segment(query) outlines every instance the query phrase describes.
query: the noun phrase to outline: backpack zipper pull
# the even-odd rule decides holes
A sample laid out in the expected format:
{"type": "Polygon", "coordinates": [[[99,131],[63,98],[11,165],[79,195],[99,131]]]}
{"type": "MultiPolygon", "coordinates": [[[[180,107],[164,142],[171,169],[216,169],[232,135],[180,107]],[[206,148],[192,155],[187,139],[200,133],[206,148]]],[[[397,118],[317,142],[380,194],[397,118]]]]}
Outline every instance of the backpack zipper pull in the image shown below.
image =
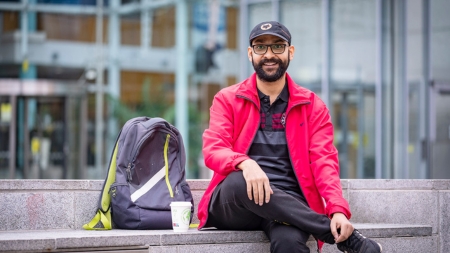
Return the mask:
{"type": "Polygon", "coordinates": [[[131,163],[129,163],[126,169],[128,182],[130,182],[132,180],[131,169],[131,163]]]}

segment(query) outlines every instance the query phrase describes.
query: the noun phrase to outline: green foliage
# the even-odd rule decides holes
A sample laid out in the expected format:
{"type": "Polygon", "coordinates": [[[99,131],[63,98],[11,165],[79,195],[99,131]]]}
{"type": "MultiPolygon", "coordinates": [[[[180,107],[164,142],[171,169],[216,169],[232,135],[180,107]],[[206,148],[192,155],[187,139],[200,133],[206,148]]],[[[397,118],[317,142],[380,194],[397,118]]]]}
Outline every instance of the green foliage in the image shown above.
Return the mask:
{"type": "MultiPolygon", "coordinates": [[[[141,94],[141,103],[132,105],[128,105],[121,101],[108,95],[108,101],[110,101],[113,108],[112,107],[113,116],[118,119],[120,126],[121,126],[128,120],[132,118],[142,116],[155,117],[159,117],[163,118],[167,120],[173,124],[174,122],[168,119],[166,114],[171,114],[170,110],[174,106],[166,100],[164,96],[155,96],[154,101],[150,100],[151,87],[150,79],[146,79],[143,84],[141,94]]],[[[158,86],[153,90],[158,94],[163,94],[162,86],[158,86]]]]}
{"type": "MultiPolygon", "coordinates": [[[[120,129],[126,121],[132,118],[141,116],[156,117],[160,117],[175,125],[175,106],[167,101],[163,95],[164,93],[161,85],[152,89],[153,88],[149,80],[147,78],[142,86],[141,99],[141,103],[133,105],[128,105],[121,101],[108,95],[108,100],[112,107],[113,117],[118,120],[119,128],[120,129]],[[152,100],[149,95],[151,91],[156,92],[157,96],[152,100]]],[[[201,151],[202,143],[201,115],[195,103],[190,102],[188,106],[188,117],[189,125],[188,136],[183,136],[183,139],[189,146],[185,148],[188,153],[188,157],[187,161],[189,170],[188,178],[198,178],[199,172],[198,158],[201,151]]]]}

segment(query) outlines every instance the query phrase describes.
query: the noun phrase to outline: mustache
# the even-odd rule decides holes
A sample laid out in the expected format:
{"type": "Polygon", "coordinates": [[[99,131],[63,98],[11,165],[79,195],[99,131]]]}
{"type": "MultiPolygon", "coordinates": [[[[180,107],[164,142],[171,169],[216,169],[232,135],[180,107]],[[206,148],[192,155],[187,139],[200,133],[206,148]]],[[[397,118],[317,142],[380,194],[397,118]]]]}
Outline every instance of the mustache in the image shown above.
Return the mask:
{"type": "Polygon", "coordinates": [[[264,58],[266,59],[262,59],[259,63],[258,65],[262,66],[263,64],[268,63],[277,63],[281,65],[282,63],[282,61],[281,60],[276,58],[268,59],[264,58]]]}

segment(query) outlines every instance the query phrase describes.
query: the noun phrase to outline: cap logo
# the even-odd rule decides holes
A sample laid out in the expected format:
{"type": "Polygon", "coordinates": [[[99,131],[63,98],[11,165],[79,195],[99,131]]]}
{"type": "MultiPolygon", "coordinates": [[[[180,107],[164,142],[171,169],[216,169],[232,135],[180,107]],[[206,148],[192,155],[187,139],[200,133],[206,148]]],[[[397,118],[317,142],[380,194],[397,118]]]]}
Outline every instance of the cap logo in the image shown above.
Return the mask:
{"type": "Polygon", "coordinates": [[[260,29],[261,27],[261,30],[267,30],[271,28],[273,26],[269,23],[268,23],[261,25],[260,29]]]}

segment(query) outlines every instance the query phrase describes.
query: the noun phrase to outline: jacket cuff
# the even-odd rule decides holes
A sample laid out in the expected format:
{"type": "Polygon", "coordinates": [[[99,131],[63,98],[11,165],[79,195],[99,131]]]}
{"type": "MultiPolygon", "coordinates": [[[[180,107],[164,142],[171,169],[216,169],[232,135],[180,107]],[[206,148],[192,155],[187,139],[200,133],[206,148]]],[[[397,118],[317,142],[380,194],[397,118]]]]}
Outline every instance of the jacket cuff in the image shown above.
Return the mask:
{"type": "Polygon", "coordinates": [[[240,171],[240,169],[236,167],[238,166],[236,165],[238,165],[245,160],[250,159],[248,156],[244,155],[242,156],[241,156],[237,158],[234,161],[233,159],[232,165],[235,171],[240,171]]]}
{"type": "Polygon", "coordinates": [[[329,210],[328,214],[327,214],[330,219],[331,219],[333,214],[336,213],[341,213],[345,215],[349,221],[351,217],[351,212],[347,209],[343,207],[339,206],[334,206],[333,208],[329,210]]]}

